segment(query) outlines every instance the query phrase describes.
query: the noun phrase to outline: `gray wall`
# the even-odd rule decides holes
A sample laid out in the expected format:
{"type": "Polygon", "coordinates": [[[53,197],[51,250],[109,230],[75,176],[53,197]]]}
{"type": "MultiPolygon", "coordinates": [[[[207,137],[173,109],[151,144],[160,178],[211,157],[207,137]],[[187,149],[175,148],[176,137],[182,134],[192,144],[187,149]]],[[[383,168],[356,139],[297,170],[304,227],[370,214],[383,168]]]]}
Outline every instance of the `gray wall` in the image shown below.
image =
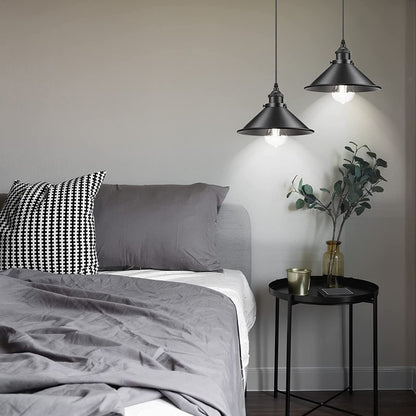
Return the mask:
{"type": "MultiPolygon", "coordinates": [[[[414,11],[414,0],[350,0],[346,2],[346,41],[359,68],[384,88],[381,92],[361,95],[343,107],[328,96],[302,90],[329,64],[340,41],[340,0],[279,0],[279,83],[290,110],[316,131],[314,135],[290,139],[284,146],[274,149],[258,138],[241,136],[234,133],[261,109],[273,84],[274,1],[228,0],[88,0],[1,0],[0,5],[0,125],[2,160],[0,167],[0,191],[6,191],[14,179],[59,181],[98,169],[108,170],[107,182],[136,184],[208,182],[232,186],[227,201],[244,204],[251,214],[253,229],[253,286],[258,302],[258,322],[251,339],[252,351],[249,379],[249,388],[270,388],[273,359],[273,300],[267,293],[267,282],[283,276],[288,266],[309,266],[318,275],[321,271],[321,257],[330,234],[328,221],[313,212],[296,212],[285,196],[292,178],[298,173],[317,188],[333,182],[334,165],[343,159],[343,146],[351,139],[367,144],[389,162],[387,192],[377,197],[372,212],[349,221],[342,239],[347,274],[365,278],[380,285],[379,311],[381,387],[411,387],[411,371],[415,363],[414,207],[414,113],[409,110],[414,102],[414,68],[405,51],[413,51],[409,13],[414,11]]],[[[294,383],[297,388],[334,388],[333,377],[341,374],[346,351],[340,345],[345,329],[341,310],[298,306],[294,314],[294,383]]],[[[358,386],[370,387],[369,369],[371,365],[370,305],[356,306],[356,357],[358,386]]]]}

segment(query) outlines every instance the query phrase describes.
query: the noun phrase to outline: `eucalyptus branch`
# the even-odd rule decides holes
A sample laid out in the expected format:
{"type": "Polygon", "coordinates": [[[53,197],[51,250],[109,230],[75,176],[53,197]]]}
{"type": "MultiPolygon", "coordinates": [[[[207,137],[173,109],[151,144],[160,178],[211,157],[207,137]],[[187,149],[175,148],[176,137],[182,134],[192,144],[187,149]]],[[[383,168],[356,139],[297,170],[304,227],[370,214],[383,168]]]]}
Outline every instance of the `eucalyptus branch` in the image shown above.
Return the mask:
{"type": "Polygon", "coordinates": [[[380,173],[380,169],[387,168],[387,162],[380,158],[366,145],[360,146],[350,140],[350,145],[345,146],[345,150],[351,155],[351,159],[346,158],[339,170],[341,178],[336,181],[330,191],[328,188],[320,188],[320,191],[328,196],[328,201],[326,201],[316,195],[311,185],[303,183],[302,177],[297,184],[295,184],[297,177],[293,179],[291,188],[286,197],[290,197],[292,193],[298,194],[299,197],[296,202],[296,209],[314,209],[326,213],[331,218],[332,224],[332,240],[339,241],[346,221],[355,212],[356,215],[360,215],[366,210],[372,209],[369,200],[378,192],[383,192],[384,189],[379,185],[381,181],[386,181],[380,173]],[[366,151],[365,158],[360,156],[365,149],[366,151]]]}

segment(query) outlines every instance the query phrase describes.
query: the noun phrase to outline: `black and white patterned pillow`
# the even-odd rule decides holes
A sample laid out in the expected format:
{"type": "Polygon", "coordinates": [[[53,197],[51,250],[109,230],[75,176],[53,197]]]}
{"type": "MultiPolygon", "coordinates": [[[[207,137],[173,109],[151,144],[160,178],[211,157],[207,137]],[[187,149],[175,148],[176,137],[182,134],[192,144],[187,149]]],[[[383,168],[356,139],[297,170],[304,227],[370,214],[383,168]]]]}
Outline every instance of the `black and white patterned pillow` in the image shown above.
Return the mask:
{"type": "Polygon", "coordinates": [[[95,197],[104,179],[106,172],[97,172],[72,179],[55,185],[43,182],[32,184],[15,181],[0,212],[0,269],[19,268],[32,269],[55,273],[93,274],[97,273],[98,267],[96,248],[95,227],[93,210],[95,197]]]}

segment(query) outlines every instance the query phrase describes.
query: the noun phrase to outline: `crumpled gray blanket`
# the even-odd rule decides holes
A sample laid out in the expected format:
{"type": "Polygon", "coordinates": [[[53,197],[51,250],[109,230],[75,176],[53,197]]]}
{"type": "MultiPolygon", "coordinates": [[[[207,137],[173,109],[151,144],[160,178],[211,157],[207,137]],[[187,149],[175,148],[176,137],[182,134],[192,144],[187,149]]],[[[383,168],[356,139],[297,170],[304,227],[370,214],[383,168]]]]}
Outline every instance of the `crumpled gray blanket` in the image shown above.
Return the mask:
{"type": "Polygon", "coordinates": [[[81,276],[77,275],[59,275],[19,269],[0,272],[0,407],[2,416],[26,415],[31,416],[104,415],[123,414],[123,407],[164,396],[182,410],[196,416],[245,416],[244,397],[239,348],[238,330],[235,307],[227,297],[212,290],[188,284],[158,281],[110,275],[81,276]]]}

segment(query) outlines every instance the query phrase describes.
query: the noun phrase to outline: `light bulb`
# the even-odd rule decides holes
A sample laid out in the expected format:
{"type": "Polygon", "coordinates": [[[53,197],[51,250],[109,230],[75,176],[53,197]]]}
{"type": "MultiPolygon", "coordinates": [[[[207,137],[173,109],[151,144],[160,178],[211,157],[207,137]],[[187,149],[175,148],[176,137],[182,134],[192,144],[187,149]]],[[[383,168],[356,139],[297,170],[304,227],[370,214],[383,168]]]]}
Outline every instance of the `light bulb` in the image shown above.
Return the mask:
{"type": "Polygon", "coordinates": [[[348,86],[346,85],[339,85],[335,87],[335,91],[331,93],[334,100],[342,104],[344,104],[350,102],[354,97],[355,93],[351,91],[348,91],[348,86]]]}
{"type": "Polygon", "coordinates": [[[287,138],[287,136],[283,135],[280,134],[280,129],[274,129],[275,128],[268,130],[269,134],[266,136],[264,136],[266,143],[276,148],[282,145],[286,142],[287,138]]]}

